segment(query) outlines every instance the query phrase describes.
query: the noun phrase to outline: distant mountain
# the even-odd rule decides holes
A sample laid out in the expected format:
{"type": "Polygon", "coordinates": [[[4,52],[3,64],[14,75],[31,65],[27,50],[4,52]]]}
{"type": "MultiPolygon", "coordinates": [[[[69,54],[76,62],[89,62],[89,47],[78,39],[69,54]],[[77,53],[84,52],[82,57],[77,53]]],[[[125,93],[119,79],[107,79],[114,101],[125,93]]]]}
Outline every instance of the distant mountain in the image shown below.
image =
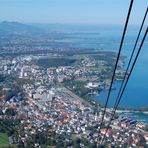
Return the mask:
{"type": "Polygon", "coordinates": [[[23,23],[13,22],[4,21],[0,23],[0,35],[28,35],[41,34],[45,33],[42,29],[31,25],[21,24],[23,23]]]}

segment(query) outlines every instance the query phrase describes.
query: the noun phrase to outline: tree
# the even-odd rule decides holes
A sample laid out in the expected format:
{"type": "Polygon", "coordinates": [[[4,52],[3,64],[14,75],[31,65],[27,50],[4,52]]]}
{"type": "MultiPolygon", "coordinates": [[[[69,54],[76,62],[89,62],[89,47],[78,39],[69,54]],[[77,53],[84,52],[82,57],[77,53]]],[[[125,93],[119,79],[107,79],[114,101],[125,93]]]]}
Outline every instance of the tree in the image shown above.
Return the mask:
{"type": "Polygon", "coordinates": [[[6,116],[7,115],[14,116],[16,114],[14,110],[15,109],[9,108],[5,111],[6,116]]]}
{"type": "Polygon", "coordinates": [[[80,142],[81,142],[80,138],[79,138],[75,136],[73,137],[72,138],[72,143],[74,147],[75,148],[80,148],[80,142]]]}
{"type": "Polygon", "coordinates": [[[64,147],[64,144],[62,140],[61,139],[58,143],[57,141],[56,148],[60,148],[64,147]]]}
{"type": "Polygon", "coordinates": [[[140,140],[138,145],[141,146],[145,147],[146,146],[146,142],[145,138],[141,135],[139,135],[140,139],[140,140]]]}
{"type": "Polygon", "coordinates": [[[88,148],[96,148],[96,144],[90,144],[89,143],[88,148]]]}
{"type": "Polygon", "coordinates": [[[143,129],[148,132],[148,125],[146,125],[147,126],[143,129]]]}

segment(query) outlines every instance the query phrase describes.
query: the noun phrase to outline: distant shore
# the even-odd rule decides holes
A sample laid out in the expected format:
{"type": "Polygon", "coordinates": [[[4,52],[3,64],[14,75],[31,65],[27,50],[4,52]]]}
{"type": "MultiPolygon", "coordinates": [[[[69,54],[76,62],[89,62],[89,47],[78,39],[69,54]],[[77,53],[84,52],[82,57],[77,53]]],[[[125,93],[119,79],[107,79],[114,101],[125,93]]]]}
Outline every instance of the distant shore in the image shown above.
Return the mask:
{"type": "Polygon", "coordinates": [[[140,111],[136,110],[138,111],[132,110],[123,110],[121,109],[120,111],[120,109],[115,112],[120,113],[141,113],[148,114],[148,111],[142,111],[138,110],[140,111]]]}

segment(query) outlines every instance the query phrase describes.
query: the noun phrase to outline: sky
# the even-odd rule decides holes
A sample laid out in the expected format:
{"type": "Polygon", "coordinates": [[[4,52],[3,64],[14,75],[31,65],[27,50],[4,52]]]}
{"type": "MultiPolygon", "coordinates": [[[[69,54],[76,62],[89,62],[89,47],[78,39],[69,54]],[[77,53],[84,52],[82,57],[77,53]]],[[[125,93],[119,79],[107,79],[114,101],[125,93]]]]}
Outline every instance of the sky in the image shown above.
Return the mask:
{"type": "MultiPolygon", "coordinates": [[[[16,21],[24,23],[51,23],[72,24],[123,24],[125,21],[128,9],[130,2],[130,0],[0,0],[0,21],[16,21]]],[[[130,24],[139,24],[141,21],[143,17],[145,11],[148,4],[148,0],[135,0],[133,7],[130,24]]]]}

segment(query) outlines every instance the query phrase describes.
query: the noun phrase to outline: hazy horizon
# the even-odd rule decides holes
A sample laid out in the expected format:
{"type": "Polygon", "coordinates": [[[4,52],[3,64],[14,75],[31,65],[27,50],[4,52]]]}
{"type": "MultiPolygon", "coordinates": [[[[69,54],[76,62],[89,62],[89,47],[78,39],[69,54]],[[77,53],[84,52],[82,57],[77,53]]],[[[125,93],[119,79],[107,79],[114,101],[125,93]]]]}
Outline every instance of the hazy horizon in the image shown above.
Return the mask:
{"type": "MultiPolygon", "coordinates": [[[[12,20],[14,21],[10,20],[1,20],[0,23],[6,23],[4,22],[11,23],[15,23],[27,25],[61,25],[65,26],[63,25],[72,26],[84,26],[88,27],[86,26],[90,27],[88,26],[93,27],[93,26],[96,27],[100,27],[98,26],[105,27],[120,27],[124,26],[124,22],[123,24],[106,24],[108,23],[104,24],[93,24],[79,23],[52,23],[48,22],[50,23],[46,22],[26,22],[16,21],[12,20]]],[[[129,27],[138,27],[141,25],[139,24],[129,24],[129,27]]],[[[146,24],[143,25],[146,27],[146,24]]]]}
{"type": "MultiPolygon", "coordinates": [[[[59,1],[57,0],[40,0],[36,1],[30,0],[0,0],[1,5],[0,6],[0,22],[5,21],[9,21],[25,23],[29,24],[33,23],[34,24],[69,24],[84,25],[82,24],[89,25],[107,25],[105,24],[113,25],[121,25],[125,23],[125,21],[130,1],[131,0],[126,0],[122,1],[114,0],[106,2],[107,1],[101,0],[96,0],[92,1],[86,0],[70,0],[72,1],[66,0],[59,1]]],[[[146,1],[141,2],[141,0],[135,0],[135,3],[134,3],[130,21],[129,24],[136,25],[140,24],[142,20],[143,16],[144,13],[146,9],[147,3],[146,1]]]]}

